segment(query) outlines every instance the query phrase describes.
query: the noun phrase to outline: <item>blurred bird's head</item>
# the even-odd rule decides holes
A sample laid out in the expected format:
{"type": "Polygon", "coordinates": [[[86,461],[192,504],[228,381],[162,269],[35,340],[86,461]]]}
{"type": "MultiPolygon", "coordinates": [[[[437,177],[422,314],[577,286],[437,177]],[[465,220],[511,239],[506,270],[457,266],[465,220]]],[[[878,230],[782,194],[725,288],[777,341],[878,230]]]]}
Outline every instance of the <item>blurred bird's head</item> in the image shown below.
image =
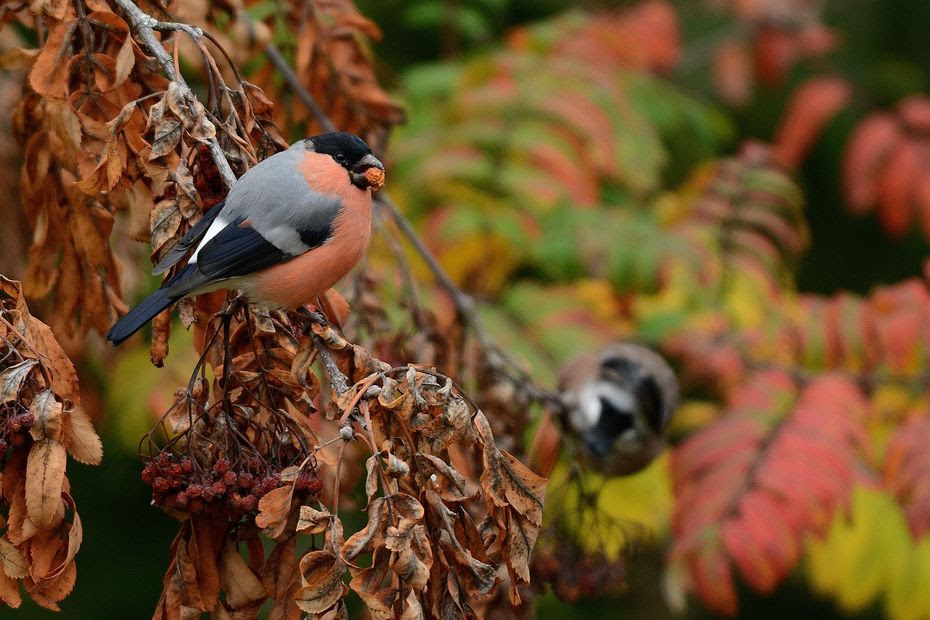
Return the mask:
{"type": "Polygon", "coordinates": [[[343,132],[333,132],[315,136],[307,140],[308,146],[318,153],[330,155],[335,161],[346,169],[353,184],[362,189],[370,188],[376,190],[383,186],[385,177],[383,164],[375,157],[367,144],[355,135],[343,132]]]}
{"type": "Polygon", "coordinates": [[[660,452],[664,444],[664,432],[678,399],[677,379],[666,361],[652,350],[632,343],[619,343],[607,347],[598,353],[581,355],[569,361],[560,372],[560,387],[567,407],[561,421],[568,435],[575,438],[584,460],[597,471],[609,476],[634,473],[648,465],[660,452]]]}

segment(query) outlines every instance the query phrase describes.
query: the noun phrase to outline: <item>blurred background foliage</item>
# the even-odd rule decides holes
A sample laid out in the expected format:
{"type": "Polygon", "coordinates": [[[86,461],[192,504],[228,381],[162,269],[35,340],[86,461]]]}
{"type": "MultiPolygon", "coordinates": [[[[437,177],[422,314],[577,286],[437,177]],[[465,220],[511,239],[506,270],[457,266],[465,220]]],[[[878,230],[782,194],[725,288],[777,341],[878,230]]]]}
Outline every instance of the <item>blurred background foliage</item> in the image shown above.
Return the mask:
{"type": "MultiPolygon", "coordinates": [[[[748,617],[930,617],[930,523],[926,460],[917,455],[930,437],[926,396],[928,297],[921,284],[930,209],[922,189],[929,157],[903,182],[885,171],[870,203],[850,208],[850,139],[868,116],[930,88],[930,5],[923,0],[606,2],[541,0],[358,0],[357,6],[384,30],[375,50],[380,78],[405,105],[408,122],[391,136],[389,187],[455,281],[483,302],[480,313],[497,338],[526,361],[535,378],[550,386],[567,357],[623,337],[650,343],[670,356],[681,371],[686,396],[672,427],[674,450],[634,477],[606,481],[587,473],[583,485],[599,491],[593,506],[572,489],[548,498],[549,525],[584,552],[598,551],[622,572],[622,590],[607,598],[589,598],[598,585],[562,581],[564,601],[550,592],[538,601],[538,617],[665,617],[686,599],[690,618],[729,612],[748,617]],[[688,485],[709,482],[684,461],[701,450],[702,432],[745,415],[746,387],[756,372],[776,365],[806,379],[837,369],[861,390],[866,408],[848,444],[803,456],[811,470],[821,457],[835,477],[799,477],[799,487],[813,494],[797,516],[781,505],[791,529],[768,541],[774,525],[749,535],[769,544],[755,558],[738,557],[716,526],[733,515],[687,495],[688,485]],[[791,98],[817,76],[840,76],[843,84],[818,116],[814,98],[791,98]],[[695,551],[683,536],[705,507],[707,548],[695,551]],[[786,125],[791,118],[807,118],[794,133],[786,125]]],[[[138,478],[137,442],[193,362],[184,336],[173,338],[166,371],[152,368],[142,345],[114,361],[85,356],[82,371],[87,401],[99,400],[106,455],[102,469],[76,468],[72,493],[81,500],[85,535],[76,590],[62,605],[66,617],[143,617],[157,600],[165,553],[177,524],[148,505],[148,490],[138,478]]],[[[725,454],[706,457],[722,488],[732,480],[751,485],[777,430],[753,445],[752,471],[724,472],[725,454]]],[[[755,403],[751,415],[772,413],[772,429],[791,420],[800,388],[794,385],[784,404],[755,403]]],[[[925,157],[926,117],[900,109],[905,135],[925,157]]],[[[17,277],[15,234],[1,230],[4,273],[17,277]]],[[[257,2],[248,8],[259,19],[274,11],[274,2],[257,2]]],[[[560,489],[571,465],[559,463],[550,488],[560,489]]],[[[386,251],[374,249],[372,263],[390,272],[386,251]]],[[[51,617],[28,602],[19,617],[51,617]]],[[[539,551],[543,559],[555,553],[541,537],[539,551]]]]}

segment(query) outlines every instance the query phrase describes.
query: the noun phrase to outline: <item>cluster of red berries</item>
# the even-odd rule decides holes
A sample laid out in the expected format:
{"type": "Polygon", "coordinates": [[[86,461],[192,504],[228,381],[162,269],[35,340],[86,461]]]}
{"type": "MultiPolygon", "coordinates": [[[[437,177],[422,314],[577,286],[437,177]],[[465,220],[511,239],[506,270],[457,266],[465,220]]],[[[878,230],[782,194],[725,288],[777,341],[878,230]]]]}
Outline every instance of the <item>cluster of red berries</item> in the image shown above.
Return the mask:
{"type": "Polygon", "coordinates": [[[310,495],[317,495],[323,489],[323,482],[315,469],[304,469],[299,471],[294,482],[294,487],[295,493],[306,493],[310,495]]]}
{"type": "Polygon", "coordinates": [[[24,445],[29,437],[29,430],[35,421],[34,415],[16,402],[11,402],[0,405],[0,460],[10,446],[18,447],[24,445]]]}
{"type": "Polygon", "coordinates": [[[227,457],[219,458],[209,469],[195,466],[195,462],[188,456],[180,456],[166,450],[161,452],[147,464],[142,473],[142,480],[151,486],[153,504],[170,511],[194,514],[205,512],[220,512],[226,510],[239,515],[255,511],[262,496],[283,484],[278,473],[258,459],[243,459],[236,463],[235,470],[227,457]]]}

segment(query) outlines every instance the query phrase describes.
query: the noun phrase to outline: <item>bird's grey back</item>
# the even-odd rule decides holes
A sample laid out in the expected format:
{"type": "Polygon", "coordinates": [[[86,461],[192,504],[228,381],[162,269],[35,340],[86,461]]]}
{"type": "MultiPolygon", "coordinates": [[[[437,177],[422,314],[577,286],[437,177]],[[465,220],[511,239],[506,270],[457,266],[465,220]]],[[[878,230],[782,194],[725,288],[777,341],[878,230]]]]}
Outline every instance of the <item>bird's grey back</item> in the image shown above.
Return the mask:
{"type": "Polygon", "coordinates": [[[311,188],[300,169],[300,164],[306,152],[302,140],[291,147],[264,160],[254,167],[230,190],[222,216],[227,222],[239,219],[249,220],[251,226],[279,248],[292,255],[299,255],[310,248],[302,239],[308,236],[303,232],[329,228],[342,207],[339,198],[322,194],[311,188]]]}

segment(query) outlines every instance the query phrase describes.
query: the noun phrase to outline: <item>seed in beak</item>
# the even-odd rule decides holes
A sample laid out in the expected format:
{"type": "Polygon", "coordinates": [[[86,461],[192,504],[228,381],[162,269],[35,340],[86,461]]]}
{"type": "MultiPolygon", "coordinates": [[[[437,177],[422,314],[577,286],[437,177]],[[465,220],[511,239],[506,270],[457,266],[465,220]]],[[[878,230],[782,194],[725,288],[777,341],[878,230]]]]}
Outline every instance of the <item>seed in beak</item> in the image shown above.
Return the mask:
{"type": "Polygon", "coordinates": [[[378,189],[384,185],[385,175],[383,170],[373,166],[368,168],[364,172],[364,176],[369,186],[374,189],[378,189]]]}

